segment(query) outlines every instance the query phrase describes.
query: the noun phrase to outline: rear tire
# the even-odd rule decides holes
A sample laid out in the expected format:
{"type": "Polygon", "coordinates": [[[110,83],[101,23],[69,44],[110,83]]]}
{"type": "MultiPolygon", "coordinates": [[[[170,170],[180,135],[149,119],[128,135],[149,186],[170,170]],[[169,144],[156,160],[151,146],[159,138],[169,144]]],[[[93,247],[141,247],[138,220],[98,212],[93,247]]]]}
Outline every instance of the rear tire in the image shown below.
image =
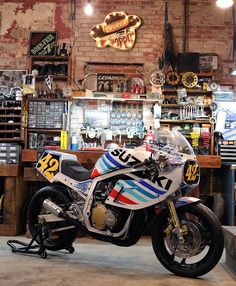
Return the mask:
{"type": "MultiPolygon", "coordinates": [[[[48,186],[43,188],[36,192],[31,201],[29,205],[28,210],[27,216],[29,229],[32,236],[36,235],[38,231],[38,215],[45,213],[45,211],[42,206],[43,201],[46,199],[50,199],[55,203],[59,205],[64,209],[65,209],[70,205],[71,201],[70,197],[62,188],[53,186],[48,186]]],[[[71,246],[76,237],[77,232],[76,228],[72,228],[67,230],[60,231],[53,234],[50,232],[54,229],[70,226],[70,224],[64,221],[60,221],[62,222],[46,223],[43,225],[41,233],[43,240],[43,248],[50,250],[56,250],[65,249],[70,246],[71,246]]],[[[40,243],[39,234],[36,238],[37,243],[41,244],[40,243]]]]}
{"type": "Polygon", "coordinates": [[[184,239],[184,244],[179,243],[179,240],[176,234],[171,231],[172,227],[172,221],[170,220],[168,211],[166,210],[161,213],[154,222],[152,236],[152,243],[154,251],[158,259],[165,268],[179,276],[192,277],[197,277],[205,274],[213,269],[221,258],[224,246],[224,240],[222,228],[217,218],[213,212],[205,206],[200,203],[193,205],[193,204],[182,207],[176,209],[181,225],[187,225],[188,233],[183,235],[184,239]]]}

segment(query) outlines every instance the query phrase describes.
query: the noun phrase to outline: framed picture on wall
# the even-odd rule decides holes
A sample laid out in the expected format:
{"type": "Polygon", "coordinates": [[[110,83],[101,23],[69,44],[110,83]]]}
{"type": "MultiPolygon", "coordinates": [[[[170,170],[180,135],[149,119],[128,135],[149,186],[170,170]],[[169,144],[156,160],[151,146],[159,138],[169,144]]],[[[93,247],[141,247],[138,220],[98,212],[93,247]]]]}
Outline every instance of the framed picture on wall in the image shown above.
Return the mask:
{"type": "Polygon", "coordinates": [[[109,128],[110,124],[110,113],[109,111],[101,110],[85,110],[84,119],[85,124],[92,127],[97,128],[109,128]]]}
{"type": "Polygon", "coordinates": [[[57,32],[31,32],[30,34],[29,53],[30,56],[54,56],[56,52],[57,38],[57,32]]]}
{"type": "Polygon", "coordinates": [[[0,95],[4,95],[10,92],[11,88],[16,87],[21,87],[23,83],[23,75],[27,75],[28,74],[28,70],[0,70],[0,95]]]}

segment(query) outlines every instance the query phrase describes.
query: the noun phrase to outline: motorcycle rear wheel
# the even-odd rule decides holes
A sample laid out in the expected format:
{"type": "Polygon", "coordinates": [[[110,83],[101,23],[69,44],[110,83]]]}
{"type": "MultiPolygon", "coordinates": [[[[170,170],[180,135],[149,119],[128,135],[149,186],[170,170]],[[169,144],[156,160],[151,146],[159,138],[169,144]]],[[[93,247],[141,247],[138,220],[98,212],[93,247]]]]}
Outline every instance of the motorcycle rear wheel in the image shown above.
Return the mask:
{"type": "MultiPolygon", "coordinates": [[[[28,224],[31,235],[33,236],[37,235],[38,229],[38,215],[47,213],[44,209],[42,205],[45,199],[50,199],[55,203],[59,205],[64,209],[71,203],[71,198],[59,187],[52,186],[48,186],[43,188],[36,192],[29,204],[27,215],[28,224]]],[[[52,250],[69,249],[76,237],[77,232],[76,228],[72,228],[65,230],[59,231],[52,234],[53,230],[70,226],[67,222],[63,221],[59,221],[61,222],[45,223],[42,227],[41,233],[42,237],[42,242],[45,249],[52,250]]],[[[40,239],[39,234],[36,238],[36,242],[40,243],[40,239]]]]}
{"type": "Polygon", "coordinates": [[[214,268],[221,258],[224,246],[224,240],[222,228],[217,218],[213,212],[201,203],[193,205],[189,205],[182,207],[176,209],[181,225],[186,225],[188,230],[186,234],[183,235],[184,241],[183,245],[180,243],[177,235],[169,230],[173,228],[173,223],[169,217],[168,211],[166,210],[161,213],[154,222],[152,236],[152,243],[155,254],[163,266],[171,272],[177,275],[187,277],[196,277],[204,275],[214,268]]]}

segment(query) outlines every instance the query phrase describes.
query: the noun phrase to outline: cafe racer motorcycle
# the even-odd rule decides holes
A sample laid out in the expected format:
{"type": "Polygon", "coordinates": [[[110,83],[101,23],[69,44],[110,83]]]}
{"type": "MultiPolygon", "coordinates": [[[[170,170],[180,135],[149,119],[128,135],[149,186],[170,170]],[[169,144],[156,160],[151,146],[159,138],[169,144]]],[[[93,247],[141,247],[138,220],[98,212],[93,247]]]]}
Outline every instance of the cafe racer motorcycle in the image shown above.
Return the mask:
{"type": "Polygon", "coordinates": [[[51,184],[37,191],[30,202],[28,210],[28,224],[32,236],[37,236],[39,219],[44,221],[41,230],[41,236],[36,238],[42,242],[45,249],[52,250],[67,249],[69,250],[79,230],[96,239],[127,247],[135,244],[140,238],[147,226],[151,229],[151,235],[152,245],[157,258],[166,269],[180,276],[195,277],[203,275],[215,267],[221,257],[224,245],[223,235],[221,226],[217,218],[212,211],[202,204],[199,199],[185,196],[188,192],[198,185],[200,174],[199,167],[191,147],[187,140],[177,131],[159,132],[155,142],[151,143],[151,152],[141,147],[132,150],[124,149],[115,149],[103,154],[97,161],[92,171],[85,169],[77,160],[76,155],[59,152],[45,150],[38,162],[36,168],[51,184]]]}

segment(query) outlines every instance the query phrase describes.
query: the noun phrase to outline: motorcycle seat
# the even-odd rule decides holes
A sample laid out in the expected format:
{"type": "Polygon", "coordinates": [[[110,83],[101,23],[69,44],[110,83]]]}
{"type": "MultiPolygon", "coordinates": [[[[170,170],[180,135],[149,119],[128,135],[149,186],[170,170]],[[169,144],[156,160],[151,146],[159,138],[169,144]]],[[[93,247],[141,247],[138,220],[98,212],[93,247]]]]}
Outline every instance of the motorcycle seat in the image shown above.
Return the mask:
{"type": "Polygon", "coordinates": [[[82,166],[80,162],[79,161],[71,160],[63,160],[61,166],[61,173],[77,181],[84,181],[89,179],[91,174],[92,170],[88,170],[82,166]]]}

